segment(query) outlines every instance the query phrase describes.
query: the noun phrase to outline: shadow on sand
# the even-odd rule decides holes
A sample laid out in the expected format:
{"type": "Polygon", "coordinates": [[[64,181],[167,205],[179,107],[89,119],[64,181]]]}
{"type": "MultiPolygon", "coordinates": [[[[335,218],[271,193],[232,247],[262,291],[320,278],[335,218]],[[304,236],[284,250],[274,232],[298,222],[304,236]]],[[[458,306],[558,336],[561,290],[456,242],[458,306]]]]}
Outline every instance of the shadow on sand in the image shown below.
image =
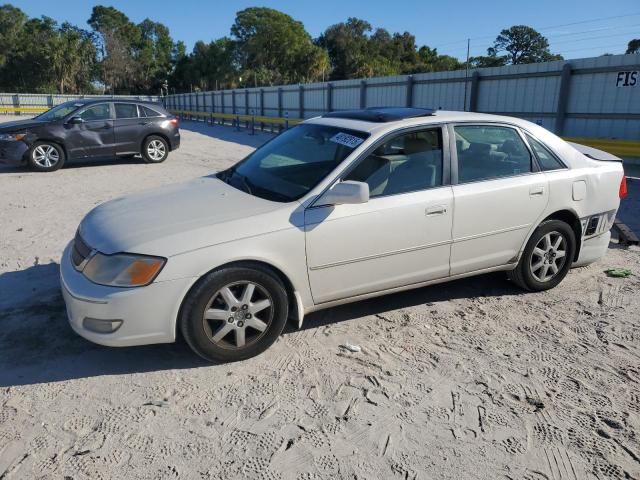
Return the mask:
{"type": "MultiPolygon", "coordinates": [[[[234,127],[227,125],[211,125],[201,122],[181,120],[180,124],[180,128],[195,133],[202,134],[220,141],[234,143],[249,146],[256,148],[260,146],[270,139],[275,135],[266,131],[262,132],[256,128],[254,136],[249,129],[243,128],[239,130],[234,127]]],[[[182,139],[183,143],[186,139],[182,139]]]]}
{"type": "MultiPolygon", "coordinates": [[[[202,367],[209,365],[195,355],[181,339],[178,343],[124,348],[110,348],[93,344],[76,335],[68,325],[64,303],[59,291],[58,264],[52,263],[0,275],[0,292],[4,292],[0,309],[0,387],[44,383],[99,376],[149,372],[173,369],[185,369],[202,367]],[[31,284],[36,285],[29,295],[11,296],[10,292],[31,284]]],[[[485,276],[466,279],[353,303],[308,315],[302,329],[312,329],[333,323],[347,321],[369,315],[382,314],[394,310],[454,299],[518,294],[519,290],[504,280],[504,274],[490,274],[485,276]]],[[[297,328],[289,324],[283,335],[295,334],[297,328]]]]}

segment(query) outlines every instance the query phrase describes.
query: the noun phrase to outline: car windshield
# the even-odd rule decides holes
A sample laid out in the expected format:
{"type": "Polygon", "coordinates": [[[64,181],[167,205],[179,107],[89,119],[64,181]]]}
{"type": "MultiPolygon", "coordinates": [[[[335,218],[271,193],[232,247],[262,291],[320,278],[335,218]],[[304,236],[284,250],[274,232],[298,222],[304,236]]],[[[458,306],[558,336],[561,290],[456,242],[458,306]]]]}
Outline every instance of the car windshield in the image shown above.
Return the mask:
{"type": "Polygon", "coordinates": [[[66,116],[72,112],[76,110],[82,106],[82,104],[74,102],[67,102],[54,107],[47,111],[35,117],[40,120],[49,121],[60,119],[66,116]]]}
{"type": "Polygon", "coordinates": [[[236,165],[218,174],[218,178],[241,190],[268,200],[282,202],[290,202],[301,198],[314,187],[368,137],[368,133],[316,124],[301,124],[284,132],[255,151],[236,165]]]}

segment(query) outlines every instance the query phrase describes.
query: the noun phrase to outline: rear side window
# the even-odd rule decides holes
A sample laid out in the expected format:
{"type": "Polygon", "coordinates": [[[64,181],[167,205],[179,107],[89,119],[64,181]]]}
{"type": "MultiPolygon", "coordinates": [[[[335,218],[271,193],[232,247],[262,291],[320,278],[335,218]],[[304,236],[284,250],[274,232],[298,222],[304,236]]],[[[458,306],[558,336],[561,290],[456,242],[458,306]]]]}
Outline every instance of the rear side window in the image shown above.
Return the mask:
{"type": "Polygon", "coordinates": [[[458,179],[459,183],[471,182],[517,175],[533,171],[531,154],[517,131],[513,128],[496,126],[456,126],[455,128],[458,163],[458,179]]]}
{"type": "Polygon", "coordinates": [[[546,147],[543,144],[527,134],[527,139],[533,150],[543,171],[548,171],[566,168],[556,156],[546,147]]]}
{"type": "Polygon", "coordinates": [[[152,117],[158,117],[162,116],[160,113],[152,109],[145,106],[140,105],[139,107],[141,112],[141,116],[152,117]]]}
{"type": "Polygon", "coordinates": [[[116,119],[138,118],[137,106],[135,104],[121,103],[115,103],[116,119]]]}

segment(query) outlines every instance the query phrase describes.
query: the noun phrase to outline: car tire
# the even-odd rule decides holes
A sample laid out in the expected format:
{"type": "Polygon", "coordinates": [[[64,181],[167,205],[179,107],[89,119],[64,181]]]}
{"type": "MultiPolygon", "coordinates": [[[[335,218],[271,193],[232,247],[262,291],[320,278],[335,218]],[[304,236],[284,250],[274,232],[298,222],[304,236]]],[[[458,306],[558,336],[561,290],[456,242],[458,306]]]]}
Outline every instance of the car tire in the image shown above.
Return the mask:
{"type": "Polygon", "coordinates": [[[182,335],[192,350],[207,361],[216,362],[231,362],[246,359],[260,354],[276,341],[286,325],[288,313],[288,300],[286,290],[279,278],[267,270],[250,266],[240,266],[220,269],[206,275],[192,289],[183,303],[179,322],[182,335]]]}
{"type": "Polygon", "coordinates": [[[146,163],[161,163],[167,159],[169,152],[169,147],[167,142],[163,137],[152,135],[143,140],[142,157],[146,163]]]}
{"type": "Polygon", "coordinates": [[[576,249],[576,239],[575,234],[571,226],[561,220],[548,220],[539,225],[531,236],[525,247],[524,251],[516,268],[508,273],[509,279],[522,288],[529,291],[543,291],[553,288],[559,284],[567,274],[572,264],[576,249]]]}
{"type": "Polygon", "coordinates": [[[64,165],[66,157],[64,150],[61,146],[53,142],[45,141],[36,141],[31,147],[28,153],[28,165],[34,170],[44,172],[51,172],[59,169],[64,165]]]}

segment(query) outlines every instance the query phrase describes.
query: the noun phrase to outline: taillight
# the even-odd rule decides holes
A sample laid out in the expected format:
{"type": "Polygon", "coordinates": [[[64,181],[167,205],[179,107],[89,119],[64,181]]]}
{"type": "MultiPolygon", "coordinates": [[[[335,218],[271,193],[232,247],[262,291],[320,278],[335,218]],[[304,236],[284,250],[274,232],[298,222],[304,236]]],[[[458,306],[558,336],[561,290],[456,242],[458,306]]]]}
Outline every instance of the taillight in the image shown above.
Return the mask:
{"type": "Polygon", "coordinates": [[[628,194],[627,187],[626,176],[623,175],[620,185],[619,190],[619,197],[620,199],[624,199],[627,195],[628,194]]]}
{"type": "Polygon", "coordinates": [[[170,123],[175,126],[178,127],[179,122],[178,117],[173,117],[175,118],[170,119],[170,123]]]}

